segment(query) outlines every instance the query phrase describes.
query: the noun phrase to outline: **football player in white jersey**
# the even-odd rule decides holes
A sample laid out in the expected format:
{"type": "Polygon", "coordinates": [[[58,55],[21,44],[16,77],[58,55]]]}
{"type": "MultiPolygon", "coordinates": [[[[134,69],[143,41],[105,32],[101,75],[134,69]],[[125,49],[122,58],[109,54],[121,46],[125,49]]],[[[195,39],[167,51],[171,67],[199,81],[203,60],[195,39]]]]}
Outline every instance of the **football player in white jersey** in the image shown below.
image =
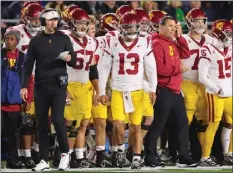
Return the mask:
{"type": "MultiPolygon", "coordinates": [[[[106,130],[106,120],[108,117],[108,109],[110,109],[108,106],[100,104],[100,105],[92,107],[92,113],[94,122],[95,132],[96,151],[97,155],[96,160],[96,167],[108,167],[112,166],[110,162],[107,159],[105,153],[106,130]]],[[[99,69],[99,62],[101,62],[104,53],[104,49],[106,42],[105,32],[109,32],[114,31],[117,25],[118,20],[115,14],[113,13],[107,13],[101,17],[100,26],[101,30],[98,34],[99,36],[95,38],[96,44],[97,49],[96,47],[95,55],[98,66],[98,71],[99,69]]]]}
{"type": "Polygon", "coordinates": [[[37,32],[42,30],[42,28],[40,24],[39,16],[41,12],[44,9],[37,3],[33,3],[29,5],[28,5],[25,12],[24,16],[24,20],[25,24],[22,24],[8,28],[9,29],[15,29],[19,31],[21,33],[20,38],[20,42],[17,47],[19,50],[26,54],[27,53],[28,45],[30,41],[31,38],[37,34],[37,32]]]}
{"type": "MultiPolygon", "coordinates": [[[[105,139],[107,134],[109,142],[110,143],[109,147],[109,151],[112,153],[117,148],[117,144],[116,143],[113,139],[112,128],[112,120],[110,102],[111,98],[110,77],[109,79],[107,87],[107,88],[108,102],[109,100],[108,105],[101,105],[97,107],[93,107],[92,110],[92,115],[93,113],[95,127],[99,131],[98,133],[96,129],[96,144],[100,146],[101,145],[105,145],[105,139]]],[[[115,37],[119,34],[118,23],[118,18],[117,18],[115,13],[107,13],[102,16],[100,22],[100,29],[96,34],[96,38],[97,48],[95,52],[96,59],[98,63],[98,71],[99,69],[99,62],[101,62],[104,53],[104,49],[106,45],[106,39],[111,37],[115,37]]],[[[101,153],[102,152],[97,152],[97,163],[99,163],[105,160],[106,160],[101,153]]],[[[116,167],[116,158],[115,160],[113,156],[112,159],[112,165],[116,167]]],[[[107,168],[108,164],[106,164],[107,168]]],[[[98,166],[98,164],[95,165],[98,166]]]]}
{"type": "Polygon", "coordinates": [[[122,16],[119,23],[120,23],[121,34],[117,37],[106,39],[107,43],[105,49],[105,53],[100,64],[100,74],[101,74],[99,83],[100,87],[101,102],[106,105],[108,99],[105,91],[108,78],[111,72],[111,79],[112,97],[111,104],[113,123],[113,132],[118,146],[117,159],[117,166],[122,167],[126,166],[127,160],[125,156],[124,133],[124,123],[127,115],[129,120],[131,134],[133,134],[133,161],[131,165],[131,169],[140,169],[141,165],[141,144],[142,146],[141,137],[141,123],[143,108],[142,102],[143,92],[143,83],[144,69],[146,72],[150,86],[149,93],[152,105],[155,100],[155,93],[157,82],[156,64],[151,49],[148,49],[148,44],[146,38],[139,37],[139,19],[137,15],[132,13],[127,13],[122,16]]]}
{"type": "MultiPolygon", "coordinates": [[[[143,82],[143,116],[141,124],[142,134],[142,139],[143,139],[149,127],[153,120],[154,111],[153,110],[153,106],[151,103],[149,95],[149,85],[148,78],[145,72],[143,82]]],[[[145,37],[147,41],[148,48],[151,47],[151,35],[149,34],[150,24],[150,20],[148,15],[147,12],[142,9],[136,9],[131,12],[139,16],[140,23],[139,34],[140,37],[145,37]]],[[[129,161],[132,161],[132,145],[133,141],[132,140],[133,134],[129,134],[128,137],[128,141],[129,147],[127,151],[127,159],[129,159],[129,161]]]]}
{"type": "Polygon", "coordinates": [[[94,52],[96,48],[96,44],[93,38],[87,36],[87,32],[90,22],[88,14],[83,10],[79,8],[75,8],[69,15],[69,23],[71,32],[65,32],[70,38],[73,45],[74,50],[77,55],[77,64],[76,68],[71,68],[67,67],[67,70],[69,78],[69,82],[67,94],[67,99],[71,98],[71,104],[65,107],[65,116],[69,134],[69,138],[77,139],[75,140],[69,140],[70,153],[72,153],[74,147],[77,159],[77,164],[72,164],[71,167],[89,167],[92,165],[84,158],[85,144],[85,135],[88,124],[91,117],[92,101],[94,101],[94,107],[98,104],[99,93],[98,82],[98,75],[97,66],[94,59],[94,52]],[[95,91],[95,96],[94,100],[92,99],[93,93],[93,86],[95,91]],[[75,125],[72,124],[76,121],[75,125]]]}
{"type": "MultiPolygon", "coordinates": [[[[182,64],[188,69],[183,74],[182,91],[184,94],[185,103],[188,120],[189,126],[192,121],[194,114],[196,118],[198,126],[197,130],[198,132],[198,137],[201,147],[203,147],[203,138],[205,130],[207,127],[208,122],[206,119],[206,108],[205,89],[204,85],[199,82],[198,77],[198,64],[200,57],[199,50],[203,45],[208,43],[212,43],[213,40],[211,36],[204,34],[207,29],[207,16],[201,9],[195,8],[188,12],[186,16],[187,24],[189,30],[188,34],[183,34],[183,36],[186,40],[188,44],[191,55],[189,58],[181,60],[182,64]]],[[[201,153],[194,152],[194,156],[196,160],[200,160],[201,153]]]]}
{"type": "MultiPolygon", "coordinates": [[[[36,3],[31,3],[26,6],[23,11],[23,18],[24,24],[22,24],[8,28],[7,30],[11,30],[12,29],[16,30],[20,32],[20,41],[18,45],[17,46],[18,50],[26,54],[27,52],[28,46],[30,41],[32,37],[36,35],[38,31],[40,31],[42,28],[40,24],[39,16],[43,9],[41,5],[40,4],[35,2],[36,3]]],[[[22,126],[21,131],[22,138],[23,142],[23,146],[20,146],[24,148],[25,149],[19,149],[18,153],[20,158],[21,157],[25,157],[24,163],[26,168],[31,168],[35,167],[34,161],[38,163],[37,159],[33,161],[31,157],[31,149],[32,131],[32,127],[27,127],[27,124],[22,126]]],[[[34,115],[34,104],[32,104],[30,110],[26,112],[29,115],[34,115]]],[[[38,144],[35,143],[34,146],[36,145],[38,147],[35,148],[39,149],[38,144]]],[[[29,121],[31,122],[33,118],[31,117],[32,119],[29,121]]]]}
{"type": "MultiPolygon", "coordinates": [[[[205,14],[202,10],[195,8],[188,12],[188,13],[186,17],[188,28],[189,26],[189,33],[187,34],[183,34],[183,36],[186,40],[188,44],[189,48],[191,52],[191,56],[187,59],[181,61],[188,69],[187,71],[183,73],[183,78],[184,80],[182,84],[182,90],[184,94],[185,101],[187,112],[188,120],[189,124],[190,124],[193,118],[193,117],[197,111],[197,106],[196,106],[198,102],[200,97],[202,97],[198,90],[203,90],[202,84],[201,87],[198,78],[198,63],[200,58],[199,54],[199,50],[201,46],[208,43],[212,43],[213,41],[212,37],[209,36],[204,34],[207,28],[207,18],[205,14]]],[[[197,117],[198,120],[206,120],[201,117],[206,116],[204,112],[202,113],[199,109],[199,113],[197,117]]],[[[203,106],[205,106],[204,103],[203,106]]]]}
{"type": "MultiPolygon", "coordinates": [[[[123,5],[121,6],[116,10],[115,14],[118,20],[118,22],[117,27],[115,27],[116,29],[112,31],[110,31],[105,35],[106,39],[113,37],[118,37],[120,33],[119,26],[119,21],[122,16],[127,13],[132,11],[134,9],[131,6],[127,5],[123,5]]],[[[117,166],[116,160],[117,162],[116,156],[118,145],[117,147],[117,142],[115,141],[116,137],[114,136],[114,132],[113,134],[112,141],[111,145],[112,144],[111,148],[112,150],[112,162],[113,166],[117,167],[115,166],[117,166]]],[[[108,115],[108,120],[109,120],[108,122],[112,121],[112,117],[108,115]]],[[[111,130],[113,127],[112,122],[110,123],[112,124],[108,123],[108,125],[111,125],[111,130]]],[[[111,81],[109,77],[108,87],[109,86],[111,82],[111,81]]],[[[125,123],[128,124],[128,118],[126,118],[125,123]]],[[[108,91],[109,91],[109,96],[111,92],[110,88],[108,91]]],[[[109,112],[111,112],[110,110],[109,112]]]]}
{"type": "Polygon", "coordinates": [[[232,165],[232,153],[227,152],[229,148],[230,138],[232,127],[232,45],[232,25],[228,20],[221,19],[213,23],[212,28],[212,33],[214,40],[214,44],[206,44],[202,46],[199,52],[200,58],[201,58],[198,65],[199,71],[198,70],[199,78],[200,82],[205,85],[206,89],[205,91],[207,103],[208,116],[207,116],[209,124],[204,135],[202,157],[200,164],[202,166],[217,166],[217,164],[212,160],[210,156],[211,150],[213,143],[214,137],[219,125],[219,123],[223,117],[223,122],[222,141],[223,147],[224,161],[232,165]]]}
{"type": "MultiPolygon", "coordinates": [[[[230,144],[229,145],[228,153],[232,153],[233,153],[233,135],[231,134],[233,134],[231,130],[230,144]]],[[[231,24],[233,24],[233,19],[230,20],[231,24]]],[[[222,133],[222,137],[224,134],[225,133],[222,133]]],[[[232,44],[230,48],[232,49],[232,44]]],[[[232,154],[232,155],[233,155],[233,154],[232,154]]]]}

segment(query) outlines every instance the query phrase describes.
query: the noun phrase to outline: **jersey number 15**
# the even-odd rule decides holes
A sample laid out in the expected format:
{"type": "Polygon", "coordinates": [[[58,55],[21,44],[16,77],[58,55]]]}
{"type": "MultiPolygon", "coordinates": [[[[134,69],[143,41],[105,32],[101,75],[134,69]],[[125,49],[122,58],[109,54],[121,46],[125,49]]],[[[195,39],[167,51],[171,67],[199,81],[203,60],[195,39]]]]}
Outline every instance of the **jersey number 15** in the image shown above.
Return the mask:
{"type": "Polygon", "coordinates": [[[231,57],[225,59],[223,60],[219,60],[217,61],[219,68],[219,77],[218,75],[219,79],[221,79],[230,78],[231,76],[231,62],[230,64],[231,60],[231,57]]]}

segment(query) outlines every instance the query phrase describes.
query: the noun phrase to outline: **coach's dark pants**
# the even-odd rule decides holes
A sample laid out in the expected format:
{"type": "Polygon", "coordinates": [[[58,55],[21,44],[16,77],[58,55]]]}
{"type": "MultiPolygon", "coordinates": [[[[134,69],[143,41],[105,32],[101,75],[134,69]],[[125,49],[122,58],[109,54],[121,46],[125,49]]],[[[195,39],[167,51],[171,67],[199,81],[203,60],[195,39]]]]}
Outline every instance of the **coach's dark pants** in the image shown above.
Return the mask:
{"type": "Polygon", "coordinates": [[[60,87],[59,83],[53,82],[50,83],[42,84],[35,85],[35,108],[37,119],[38,126],[39,148],[41,158],[48,162],[49,135],[48,137],[48,111],[51,106],[51,110],[52,122],[55,128],[60,149],[61,153],[66,153],[69,151],[67,135],[66,134],[66,129],[64,115],[64,111],[66,96],[66,91],[67,87],[66,86],[60,87]]]}
{"type": "MultiPolygon", "coordinates": [[[[21,115],[20,111],[18,112],[7,112],[2,110],[1,113],[1,133],[6,132],[7,144],[8,162],[12,162],[13,160],[17,160],[18,156],[17,149],[17,144],[19,144],[19,137],[20,127],[21,115]]],[[[3,136],[2,134],[0,135],[3,136]]]]}
{"type": "MultiPolygon", "coordinates": [[[[157,141],[169,117],[169,120],[173,120],[174,126],[176,128],[173,129],[177,137],[179,154],[181,156],[188,156],[189,136],[188,123],[185,106],[184,99],[181,93],[177,94],[166,88],[160,87],[158,87],[157,92],[157,97],[156,102],[154,106],[154,115],[155,113],[154,119],[151,125],[149,130],[146,135],[144,139],[144,146],[146,159],[150,161],[154,161],[154,160],[157,155],[157,151],[155,150],[157,147],[157,141]]],[[[169,125],[168,128],[170,128],[169,125]]]]}

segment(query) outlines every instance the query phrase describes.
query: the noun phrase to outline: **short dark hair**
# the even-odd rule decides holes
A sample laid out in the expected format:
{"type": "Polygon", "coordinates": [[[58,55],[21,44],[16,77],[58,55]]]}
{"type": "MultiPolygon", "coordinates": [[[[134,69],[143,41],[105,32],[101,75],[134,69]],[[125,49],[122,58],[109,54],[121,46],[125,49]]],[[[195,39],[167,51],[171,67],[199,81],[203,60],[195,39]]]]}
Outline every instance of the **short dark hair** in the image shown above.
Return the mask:
{"type": "Polygon", "coordinates": [[[172,16],[163,16],[165,17],[161,18],[159,24],[161,25],[165,25],[167,20],[174,20],[172,16]]]}

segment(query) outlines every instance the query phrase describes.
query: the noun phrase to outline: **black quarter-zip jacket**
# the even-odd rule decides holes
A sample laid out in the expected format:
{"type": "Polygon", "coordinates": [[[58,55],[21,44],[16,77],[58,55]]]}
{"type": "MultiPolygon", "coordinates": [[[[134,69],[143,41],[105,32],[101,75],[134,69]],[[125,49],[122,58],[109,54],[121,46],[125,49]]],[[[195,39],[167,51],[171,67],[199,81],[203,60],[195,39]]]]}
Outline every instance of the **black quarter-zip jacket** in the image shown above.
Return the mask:
{"type": "Polygon", "coordinates": [[[36,67],[35,74],[35,85],[46,82],[58,80],[57,77],[60,75],[67,74],[66,63],[65,61],[56,58],[60,55],[60,53],[65,51],[69,51],[69,54],[71,54],[71,61],[67,63],[70,67],[75,67],[76,63],[76,59],[72,44],[68,36],[59,31],[55,31],[55,33],[51,34],[47,34],[43,31],[41,32],[40,32],[34,37],[30,40],[29,46],[27,54],[25,63],[24,63],[22,79],[22,88],[27,88],[28,84],[29,78],[32,72],[34,64],[34,62],[36,67]]]}

